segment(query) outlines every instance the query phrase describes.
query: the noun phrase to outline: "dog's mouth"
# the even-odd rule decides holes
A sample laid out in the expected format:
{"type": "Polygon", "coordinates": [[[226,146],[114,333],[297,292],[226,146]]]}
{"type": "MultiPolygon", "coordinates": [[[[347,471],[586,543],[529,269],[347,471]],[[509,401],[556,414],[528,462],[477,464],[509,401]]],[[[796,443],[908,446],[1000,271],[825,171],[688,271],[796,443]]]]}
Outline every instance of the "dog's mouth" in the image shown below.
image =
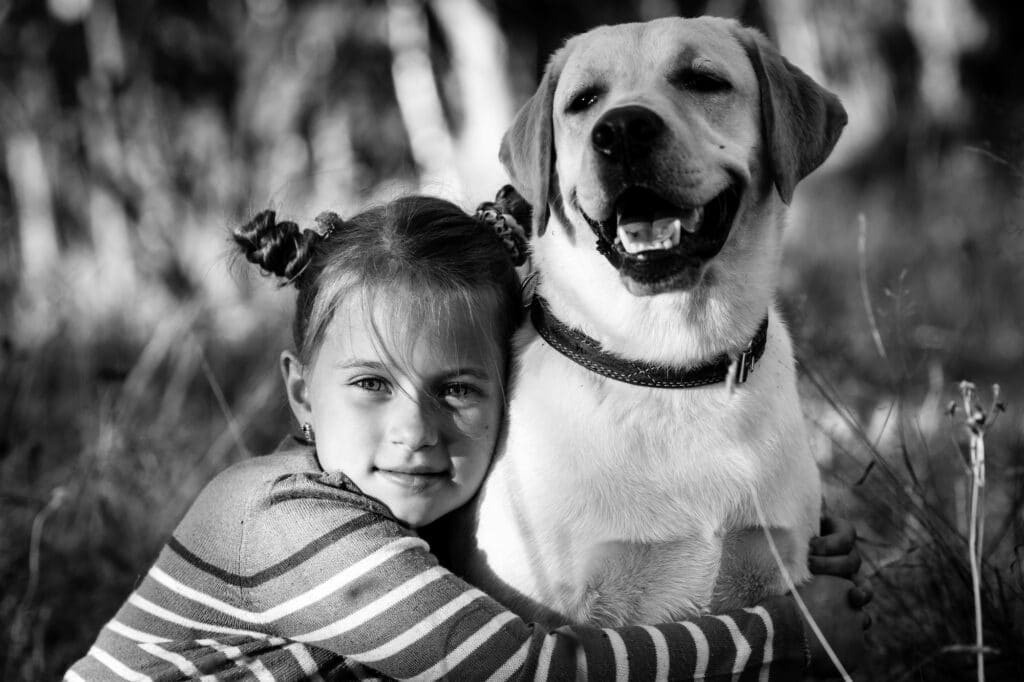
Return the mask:
{"type": "Polygon", "coordinates": [[[584,213],[584,217],[612,248],[618,257],[620,275],[634,294],[647,295],[673,289],[689,289],[698,282],[705,263],[717,255],[727,240],[739,206],[741,194],[736,185],[730,185],[707,203],[699,206],[676,205],[648,188],[637,186],[627,187],[614,202],[614,214],[607,220],[595,221],[584,213]]]}

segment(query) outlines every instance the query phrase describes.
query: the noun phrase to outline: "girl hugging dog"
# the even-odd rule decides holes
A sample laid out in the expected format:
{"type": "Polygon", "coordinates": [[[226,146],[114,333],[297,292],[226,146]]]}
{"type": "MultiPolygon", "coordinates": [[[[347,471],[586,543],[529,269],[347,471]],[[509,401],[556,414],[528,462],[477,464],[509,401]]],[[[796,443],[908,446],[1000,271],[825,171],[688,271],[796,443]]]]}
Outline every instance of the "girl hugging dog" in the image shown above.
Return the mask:
{"type": "MultiPolygon", "coordinates": [[[[492,230],[502,211],[483,211],[475,217],[440,199],[410,195],[346,220],[326,213],[307,231],[266,211],[233,233],[247,260],[297,288],[293,351],[282,352],[281,367],[288,399],[303,436],[286,438],[275,453],[237,464],[217,476],[198,497],[143,580],[101,632],[90,652],[68,671],[65,680],[165,680],[187,678],[280,680],[385,678],[449,679],[706,679],[748,671],[755,679],[789,679],[828,666],[790,596],[775,597],[746,609],[680,622],[617,628],[567,626],[554,629],[525,621],[439,564],[416,530],[469,502],[486,476],[502,425],[511,335],[521,321],[520,283],[507,249],[510,239],[492,230]]],[[[845,663],[859,656],[865,593],[845,579],[819,574],[799,592],[845,663]]],[[[812,571],[851,577],[859,565],[850,526],[832,523],[832,533],[812,541],[812,571]]]]}

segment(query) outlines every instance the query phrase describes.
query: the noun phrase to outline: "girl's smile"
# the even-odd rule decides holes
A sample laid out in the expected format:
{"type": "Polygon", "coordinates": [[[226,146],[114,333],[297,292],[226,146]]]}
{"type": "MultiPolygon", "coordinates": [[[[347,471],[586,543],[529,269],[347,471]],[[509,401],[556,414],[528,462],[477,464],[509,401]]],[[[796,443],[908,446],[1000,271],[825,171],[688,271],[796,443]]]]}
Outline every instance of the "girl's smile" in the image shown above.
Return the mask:
{"type": "Polygon", "coordinates": [[[408,469],[388,469],[377,467],[376,473],[398,486],[405,488],[412,492],[422,493],[434,485],[451,480],[451,474],[448,470],[433,471],[428,468],[415,467],[408,469]]]}

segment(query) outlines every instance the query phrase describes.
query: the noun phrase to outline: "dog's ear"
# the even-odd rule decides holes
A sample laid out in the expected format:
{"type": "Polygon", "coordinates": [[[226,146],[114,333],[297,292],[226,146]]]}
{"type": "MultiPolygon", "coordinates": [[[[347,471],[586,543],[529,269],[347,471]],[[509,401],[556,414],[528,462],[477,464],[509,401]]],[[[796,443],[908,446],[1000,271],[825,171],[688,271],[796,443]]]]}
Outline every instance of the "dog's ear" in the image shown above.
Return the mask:
{"type": "Polygon", "coordinates": [[[739,28],[739,40],[747,52],[759,83],[762,137],[767,152],[768,166],[780,196],[786,204],[790,203],[796,184],[821,164],[830,154],[847,122],[847,113],[836,96],[822,87],[783,57],[760,32],[751,29],[739,28]]]}
{"type": "Polygon", "coordinates": [[[566,58],[566,47],[552,55],[538,89],[518,112],[511,126],[506,132],[501,142],[499,157],[509,175],[513,185],[533,208],[533,234],[542,235],[545,230],[549,214],[549,203],[554,167],[554,148],[552,114],[554,94],[558,79],[566,58]]]}

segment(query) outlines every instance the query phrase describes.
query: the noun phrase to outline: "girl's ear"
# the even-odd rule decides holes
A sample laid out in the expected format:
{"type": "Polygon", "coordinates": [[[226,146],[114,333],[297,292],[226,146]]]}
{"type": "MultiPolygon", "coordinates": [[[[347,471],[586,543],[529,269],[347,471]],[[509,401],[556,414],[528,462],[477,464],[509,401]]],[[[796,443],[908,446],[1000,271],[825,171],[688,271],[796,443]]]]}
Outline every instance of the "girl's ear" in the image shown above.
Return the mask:
{"type": "Polygon", "coordinates": [[[312,424],[312,412],[309,397],[308,385],[304,373],[304,367],[297,357],[290,351],[283,351],[280,358],[280,365],[288,399],[292,412],[298,424],[312,424]]]}

